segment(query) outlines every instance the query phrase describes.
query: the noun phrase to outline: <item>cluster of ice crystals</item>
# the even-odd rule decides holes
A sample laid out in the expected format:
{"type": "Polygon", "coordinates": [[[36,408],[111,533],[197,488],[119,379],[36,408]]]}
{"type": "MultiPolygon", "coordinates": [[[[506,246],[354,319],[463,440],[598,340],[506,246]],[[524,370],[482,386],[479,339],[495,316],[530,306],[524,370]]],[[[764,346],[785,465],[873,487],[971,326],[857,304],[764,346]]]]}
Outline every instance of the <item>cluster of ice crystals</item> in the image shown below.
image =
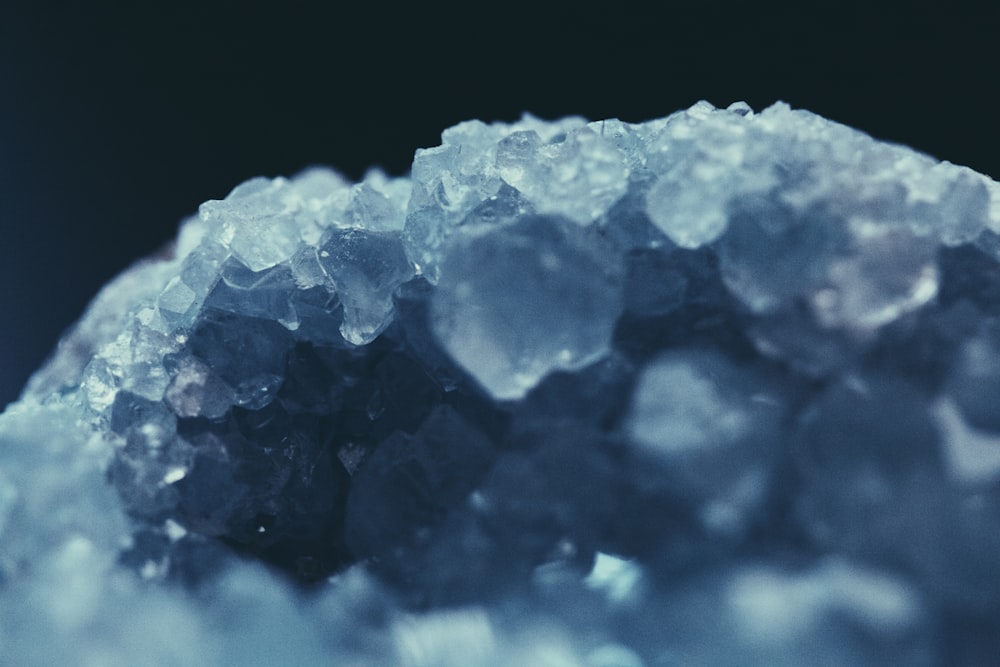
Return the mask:
{"type": "Polygon", "coordinates": [[[779,103],[756,114],[742,102],[721,110],[703,103],[650,123],[522,120],[513,124],[466,122],[443,132],[441,146],[417,151],[410,176],[396,179],[374,170],[356,184],[320,167],[287,179],[252,179],[185,222],[171,249],[130,269],[104,289],[17,402],[0,415],[0,664],[398,664],[412,667],[530,665],[641,667],[662,664],[990,665],[1000,649],[1000,186],[988,178],[779,103]]]}

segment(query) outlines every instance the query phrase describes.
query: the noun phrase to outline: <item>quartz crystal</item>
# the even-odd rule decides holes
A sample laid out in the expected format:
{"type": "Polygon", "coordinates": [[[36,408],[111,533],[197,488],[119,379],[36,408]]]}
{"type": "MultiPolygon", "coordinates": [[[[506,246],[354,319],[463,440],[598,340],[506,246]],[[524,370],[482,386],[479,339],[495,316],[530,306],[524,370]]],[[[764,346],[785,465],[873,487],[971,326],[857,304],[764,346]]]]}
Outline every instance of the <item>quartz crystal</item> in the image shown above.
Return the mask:
{"type": "Polygon", "coordinates": [[[106,287],[0,420],[0,663],[15,665],[379,664],[424,667],[526,665],[633,667],[660,665],[981,665],[1000,655],[1000,203],[1000,186],[987,177],[778,103],[756,114],[742,102],[721,110],[704,103],[647,123],[524,118],[514,124],[467,122],[444,131],[441,146],[417,151],[410,176],[394,178],[373,170],[357,185],[322,167],[285,179],[254,178],[184,222],[170,251],[139,262],[106,287]]]}

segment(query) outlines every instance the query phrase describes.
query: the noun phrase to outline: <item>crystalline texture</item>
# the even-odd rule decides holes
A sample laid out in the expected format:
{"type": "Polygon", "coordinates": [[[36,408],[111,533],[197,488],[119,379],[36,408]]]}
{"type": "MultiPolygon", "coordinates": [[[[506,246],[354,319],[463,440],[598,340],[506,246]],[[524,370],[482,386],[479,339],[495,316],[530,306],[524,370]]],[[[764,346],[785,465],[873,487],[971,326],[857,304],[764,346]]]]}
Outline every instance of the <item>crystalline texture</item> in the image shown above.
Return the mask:
{"type": "Polygon", "coordinates": [[[579,229],[561,219],[547,216],[528,216],[505,228],[471,237],[454,245],[442,263],[442,281],[432,301],[433,328],[444,348],[498,399],[518,399],[553,369],[578,369],[609,351],[614,324],[623,307],[618,268],[606,259],[607,250],[590,243],[579,229]]]}
{"type": "Polygon", "coordinates": [[[288,259],[294,251],[298,240],[294,227],[273,224],[287,211],[288,204],[281,195],[285,189],[283,180],[270,181],[260,178],[247,182],[235,189],[225,201],[204,203],[198,213],[204,222],[220,226],[219,236],[229,247],[233,255],[255,272],[269,268],[288,259]]]}
{"type": "Polygon", "coordinates": [[[409,176],[394,178],[375,170],[353,185],[329,169],[312,169],[289,179],[252,179],[183,223],[171,256],[139,263],[105,288],[0,422],[0,664],[322,664],[638,666],[660,664],[992,665],[1000,651],[1000,418],[1000,186],[983,176],[781,104],[756,112],[740,102],[722,111],[705,102],[649,123],[523,120],[510,124],[470,121],[444,131],[439,147],[418,150],[409,176]]]}
{"type": "Polygon", "coordinates": [[[344,321],[340,330],[347,341],[359,345],[370,342],[390,323],[393,309],[392,295],[401,284],[413,276],[414,271],[405,254],[398,234],[351,229],[331,229],[321,243],[318,253],[319,263],[344,305],[344,321]]]}
{"type": "Polygon", "coordinates": [[[417,152],[413,167],[413,190],[408,207],[405,232],[408,254],[432,281],[437,282],[440,257],[455,229],[468,221],[469,217],[496,224],[512,216],[506,215],[484,217],[474,213],[485,202],[500,200],[501,208],[524,213],[531,212],[558,214],[583,225],[592,222],[626,191],[629,171],[626,157],[610,138],[584,125],[582,119],[565,119],[552,125],[527,116],[517,124],[488,126],[475,122],[461,124],[444,132],[442,146],[417,152]]]}

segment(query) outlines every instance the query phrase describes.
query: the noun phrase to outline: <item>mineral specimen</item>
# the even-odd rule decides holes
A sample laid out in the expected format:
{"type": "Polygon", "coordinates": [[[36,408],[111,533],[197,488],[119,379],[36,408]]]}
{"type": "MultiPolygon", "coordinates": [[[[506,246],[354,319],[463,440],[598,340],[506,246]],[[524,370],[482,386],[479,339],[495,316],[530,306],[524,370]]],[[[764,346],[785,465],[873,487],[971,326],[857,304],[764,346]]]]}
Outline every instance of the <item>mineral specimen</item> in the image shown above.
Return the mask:
{"type": "Polygon", "coordinates": [[[417,152],[409,178],[373,173],[356,185],[323,168],[286,179],[252,179],[184,223],[168,257],[140,262],[103,290],[0,422],[0,662],[13,665],[394,664],[409,666],[527,665],[626,667],[661,665],[975,665],[992,663],[1000,652],[1000,185],[988,178],[778,103],[756,115],[743,103],[720,109],[703,104],[644,124],[525,118],[514,124],[463,123],[444,132],[442,146],[417,152]]]}

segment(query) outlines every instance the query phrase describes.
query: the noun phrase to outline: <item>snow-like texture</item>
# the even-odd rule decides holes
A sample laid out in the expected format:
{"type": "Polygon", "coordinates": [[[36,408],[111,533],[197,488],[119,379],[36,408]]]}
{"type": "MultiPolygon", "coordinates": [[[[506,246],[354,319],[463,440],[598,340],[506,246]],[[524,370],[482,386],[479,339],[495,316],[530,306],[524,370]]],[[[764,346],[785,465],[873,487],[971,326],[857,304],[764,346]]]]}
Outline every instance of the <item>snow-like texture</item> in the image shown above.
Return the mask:
{"type": "Polygon", "coordinates": [[[141,262],[106,287],[0,422],[0,663],[14,665],[217,665],[221,664],[616,667],[667,665],[981,665],[1000,656],[1000,226],[1000,185],[980,175],[778,103],[757,115],[741,103],[724,110],[703,103],[651,123],[522,120],[512,125],[468,122],[445,131],[442,146],[417,152],[410,177],[393,179],[375,171],[354,185],[328,170],[247,182],[184,223],[167,257],[141,262]]]}

